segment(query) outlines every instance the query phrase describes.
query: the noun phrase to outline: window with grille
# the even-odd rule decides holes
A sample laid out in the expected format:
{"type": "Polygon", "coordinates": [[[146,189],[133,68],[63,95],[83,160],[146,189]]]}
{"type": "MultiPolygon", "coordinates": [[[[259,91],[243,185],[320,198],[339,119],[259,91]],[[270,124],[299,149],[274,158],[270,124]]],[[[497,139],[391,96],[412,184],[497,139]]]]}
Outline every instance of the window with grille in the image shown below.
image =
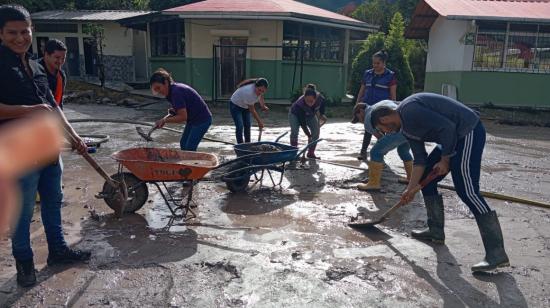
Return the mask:
{"type": "Polygon", "coordinates": [[[500,71],[510,71],[542,73],[550,73],[550,25],[512,23],[502,22],[481,22],[478,26],[475,44],[475,49],[473,65],[473,70],[500,71]]]}
{"type": "Polygon", "coordinates": [[[300,48],[296,48],[303,45],[303,53],[304,61],[329,62],[343,63],[344,39],[344,30],[327,27],[317,26],[292,22],[285,22],[283,30],[283,60],[293,60],[301,58],[300,48]]]}
{"type": "Polygon", "coordinates": [[[154,23],[150,25],[151,52],[153,57],[172,56],[185,56],[185,46],[184,23],[180,20],[170,21],[154,23]]]}
{"type": "Polygon", "coordinates": [[[34,27],[35,32],[61,33],[78,33],[78,24],[60,23],[36,23],[35,22],[34,27]]]}

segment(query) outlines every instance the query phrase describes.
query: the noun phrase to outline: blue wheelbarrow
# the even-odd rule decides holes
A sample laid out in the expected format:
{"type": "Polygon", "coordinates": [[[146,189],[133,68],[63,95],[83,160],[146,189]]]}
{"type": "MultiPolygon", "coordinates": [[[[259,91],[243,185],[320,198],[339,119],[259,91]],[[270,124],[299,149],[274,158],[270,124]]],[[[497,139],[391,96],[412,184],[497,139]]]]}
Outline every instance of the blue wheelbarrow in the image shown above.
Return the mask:
{"type": "Polygon", "coordinates": [[[254,176],[255,180],[253,185],[263,182],[264,175],[268,175],[274,187],[280,186],[282,181],[287,164],[300,158],[300,156],[312,146],[318,143],[321,139],[316,140],[312,142],[300,149],[296,147],[277,142],[289,132],[280,135],[273,143],[268,141],[238,144],[234,146],[234,150],[238,158],[248,156],[250,157],[238,161],[240,162],[234,165],[231,170],[223,175],[222,179],[226,184],[227,188],[233,193],[246,191],[250,182],[250,178],[254,176]],[[280,173],[279,179],[275,180],[273,173],[280,173]]]}

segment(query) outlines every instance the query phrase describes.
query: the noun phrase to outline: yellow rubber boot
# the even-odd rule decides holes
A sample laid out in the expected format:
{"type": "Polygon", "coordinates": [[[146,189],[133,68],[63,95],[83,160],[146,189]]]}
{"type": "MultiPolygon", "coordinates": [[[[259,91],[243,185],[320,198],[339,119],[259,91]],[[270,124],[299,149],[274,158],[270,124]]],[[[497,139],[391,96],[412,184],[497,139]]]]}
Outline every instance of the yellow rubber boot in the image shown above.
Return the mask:
{"type": "Polygon", "coordinates": [[[405,179],[407,183],[409,182],[412,174],[413,166],[413,161],[403,161],[405,172],[406,170],[406,178],[403,178],[404,181],[405,179]]]}
{"type": "Polygon", "coordinates": [[[366,191],[376,191],[381,189],[381,181],[382,171],[384,167],[384,163],[369,161],[368,164],[369,174],[369,178],[368,183],[364,184],[360,184],[357,186],[359,190],[366,191]]]}

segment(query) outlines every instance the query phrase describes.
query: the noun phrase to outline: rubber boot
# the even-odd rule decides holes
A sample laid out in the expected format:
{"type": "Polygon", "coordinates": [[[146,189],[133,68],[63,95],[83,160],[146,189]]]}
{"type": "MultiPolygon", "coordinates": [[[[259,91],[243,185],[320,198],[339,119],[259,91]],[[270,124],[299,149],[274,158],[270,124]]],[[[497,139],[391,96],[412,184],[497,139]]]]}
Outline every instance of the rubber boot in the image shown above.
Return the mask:
{"type": "Polygon", "coordinates": [[[315,144],[313,145],[308,148],[307,157],[307,158],[312,159],[321,159],[321,158],[315,155],[316,144],[315,146],[315,144]]]}
{"type": "Polygon", "coordinates": [[[34,263],[32,259],[25,261],[16,261],[17,279],[17,283],[22,287],[28,287],[33,286],[36,282],[36,271],[34,265],[34,263]]]}
{"type": "Polygon", "coordinates": [[[412,237],[420,240],[425,240],[435,242],[433,243],[443,244],[445,240],[444,227],[444,213],[443,200],[441,195],[435,195],[433,196],[424,196],[424,200],[427,212],[428,221],[427,219],[428,228],[421,230],[414,230],[410,233],[412,237]]]}
{"type": "Polygon", "coordinates": [[[294,147],[298,147],[298,139],[290,139],[290,145],[294,147]]]}
{"type": "Polygon", "coordinates": [[[509,260],[504,248],[503,236],[498,218],[495,211],[491,211],[488,213],[479,215],[476,219],[486,253],[485,259],[483,261],[476,264],[471,268],[472,272],[477,272],[490,271],[500,267],[506,267],[510,265],[509,260]]]}
{"type": "Polygon", "coordinates": [[[369,161],[368,164],[369,175],[368,182],[365,184],[360,184],[357,186],[359,190],[366,191],[376,191],[381,189],[381,181],[382,171],[384,167],[384,163],[369,161]]]}

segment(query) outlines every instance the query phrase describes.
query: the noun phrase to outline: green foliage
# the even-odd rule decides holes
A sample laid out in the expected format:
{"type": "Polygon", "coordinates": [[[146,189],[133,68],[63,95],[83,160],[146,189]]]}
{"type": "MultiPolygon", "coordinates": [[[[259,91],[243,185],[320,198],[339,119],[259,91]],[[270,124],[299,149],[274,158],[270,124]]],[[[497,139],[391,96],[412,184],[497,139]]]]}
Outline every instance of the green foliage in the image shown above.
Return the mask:
{"type": "Polygon", "coordinates": [[[109,9],[126,10],[145,10],[149,8],[149,0],[96,0],[92,1],[86,0],[73,0],[76,9],[82,9],[105,10],[109,9]]]}
{"type": "Polygon", "coordinates": [[[385,0],[367,0],[362,4],[352,13],[352,17],[359,20],[363,21],[367,23],[380,26],[380,31],[385,33],[388,31],[390,22],[393,15],[397,10],[397,6],[395,4],[385,0]]]}
{"type": "Polygon", "coordinates": [[[390,26],[388,34],[385,41],[385,49],[387,50],[389,57],[387,61],[387,67],[395,72],[398,81],[397,92],[397,99],[401,100],[413,93],[414,89],[414,81],[411,69],[410,67],[408,53],[406,49],[407,45],[404,36],[405,27],[403,17],[398,11],[393,17],[390,26]]]}
{"type": "Polygon", "coordinates": [[[410,65],[406,48],[407,42],[404,37],[404,21],[400,13],[396,13],[391,21],[388,36],[381,33],[370,35],[364,45],[361,51],[353,61],[349,89],[351,94],[357,97],[364,72],[372,67],[372,55],[381,49],[385,49],[388,53],[387,67],[396,73],[396,77],[398,81],[397,92],[397,99],[400,100],[408,96],[413,93],[414,85],[414,80],[410,65]]]}
{"type": "Polygon", "coordinates": [[[176,7],[195,2],[198,2],[198,0],[150,0],[150,9],[153,10],[162,10],[170,8],[176,7]]]}
{"type": "Polygon", "coordinates": [[[425,71],[427,55],[427,43],[422,40],[407,40],[413,43],[408,48],[408,53],[411,70],[413,74],[414,80],[414,84],[415,92],[422,91],[424,87],[425,77],[425,71]]]}

